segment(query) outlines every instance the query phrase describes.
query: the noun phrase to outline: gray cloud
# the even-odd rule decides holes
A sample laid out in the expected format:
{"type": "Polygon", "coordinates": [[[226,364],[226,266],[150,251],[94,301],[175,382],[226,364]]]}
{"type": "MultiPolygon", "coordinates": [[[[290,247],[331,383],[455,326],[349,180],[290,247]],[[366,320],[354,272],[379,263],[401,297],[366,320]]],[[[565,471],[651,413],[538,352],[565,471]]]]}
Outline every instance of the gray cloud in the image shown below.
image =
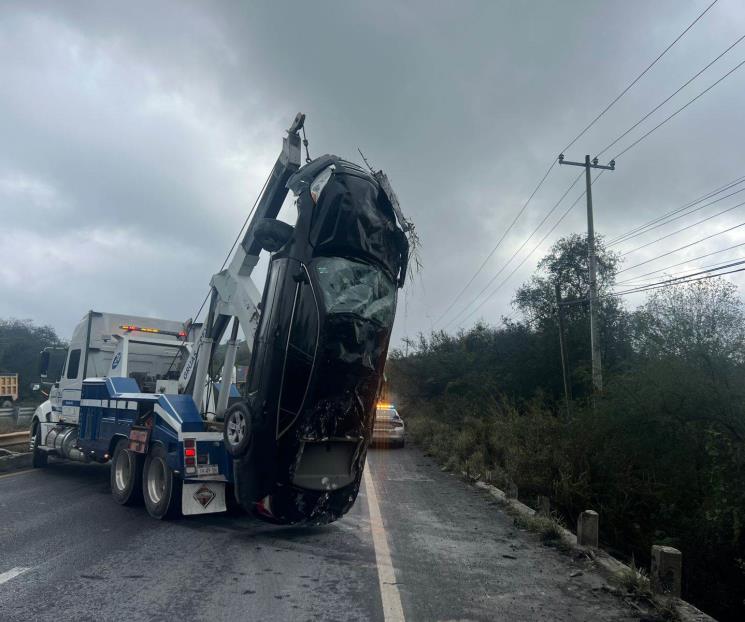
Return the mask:
{"type": "MultiPolygon", "coordinates": [[[[705,6],[700,2],[587,2],[335,3],[126,3],[18,3],[0,8],[0,193],[4,243],[0,247],[0,316],[28,317],[53,324],[63,336],[89,307],[185,318],[193,313],[275,158],[283,130],[299,109],[307,113],[312,155],[330,151],[354,158],[358,146],[391,176],[408,215],[416,222],[423,242],[424,272],[406,291],[406,313],[399,313],[395,338],[429,328],[495,244],[557,152],[705,6]]],[[[744,138],[744,68],[618,161],[618,171],[605,175],[595,188],[597,230],[611,237],[745,173],[740,148],[744,138]]],[[[597,151],[737,38],[745,26],[745,9],[735,0],[723,0],[566,155],[576,159],[597,151]]],[[[463,298],[469,301],[522,243],[577,173],[557,166],[521,220],[463,298]]],[[[511,292],[531,273],[537,259],[559,235],[585,227],[580,204],[477,316],[493,321],[510,310],[511,292]]],[[[640,260],[745,219],[745,210],[739,210],[628,258],[640,260]]],[[[744,43],[688,88],[655,117],[660,119],[745,57],[744,43]]],[[[691,249],[689,258],[737,242],[743,235],[737,231],[691,249]]],[[[563,210],[563,205],[526,249],[532,249],[563,210]]]]}

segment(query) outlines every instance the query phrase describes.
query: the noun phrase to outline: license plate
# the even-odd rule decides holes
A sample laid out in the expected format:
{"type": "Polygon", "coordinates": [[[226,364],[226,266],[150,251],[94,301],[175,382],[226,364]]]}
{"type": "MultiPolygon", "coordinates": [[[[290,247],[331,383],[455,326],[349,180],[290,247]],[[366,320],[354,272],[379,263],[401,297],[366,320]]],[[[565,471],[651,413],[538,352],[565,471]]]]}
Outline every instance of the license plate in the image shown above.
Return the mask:
{"type": "Polygon", "coordinates": [[[198,476],[211,475],[219,475],[218,464],[208,464],[206,465],[199,465],[197,468],[197,472],[198,476]]]}

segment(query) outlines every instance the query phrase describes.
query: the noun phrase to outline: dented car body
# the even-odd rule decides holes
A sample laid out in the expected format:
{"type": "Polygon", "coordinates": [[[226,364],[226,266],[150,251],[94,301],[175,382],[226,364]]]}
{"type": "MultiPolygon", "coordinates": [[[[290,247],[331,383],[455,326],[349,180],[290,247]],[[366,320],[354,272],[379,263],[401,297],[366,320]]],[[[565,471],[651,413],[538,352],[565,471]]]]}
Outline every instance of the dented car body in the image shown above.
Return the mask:
{"type": "Polygon", "coordinates": [[[266,520],[283,523],[303,521],[328,522],[346,513],[355,501],[363,471],[396,308],[397,289],[403,285],[408,264],[408,241],[394,210],[395,200],[374,175],[336,156],[323,156],[302,167],[286,184],[296,193],[298,214],[294,228],[282,227],[268,243],[274,246],[261,303],[261,317],[255,334],[248,380],[243,399],[226,414],[226,431],[238,417],[247,428],[239,443],[225,435],[234,459],[236,495],[241,504],[266,520]]]}

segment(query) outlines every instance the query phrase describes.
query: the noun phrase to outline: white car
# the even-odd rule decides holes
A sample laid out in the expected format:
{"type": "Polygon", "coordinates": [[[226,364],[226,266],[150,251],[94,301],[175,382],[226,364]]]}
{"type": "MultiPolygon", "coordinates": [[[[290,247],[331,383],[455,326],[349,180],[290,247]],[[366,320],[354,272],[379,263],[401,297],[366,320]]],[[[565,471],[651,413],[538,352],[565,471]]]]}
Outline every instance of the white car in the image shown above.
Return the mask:
{"type": "Polygon", "coordinates": [[[405,428],[404,423],[395,408],[393,404],[381,403],[377,405],[373,431],[372,442],[377,445],[396,447],[404,447],[405,443],[405,428]]]}

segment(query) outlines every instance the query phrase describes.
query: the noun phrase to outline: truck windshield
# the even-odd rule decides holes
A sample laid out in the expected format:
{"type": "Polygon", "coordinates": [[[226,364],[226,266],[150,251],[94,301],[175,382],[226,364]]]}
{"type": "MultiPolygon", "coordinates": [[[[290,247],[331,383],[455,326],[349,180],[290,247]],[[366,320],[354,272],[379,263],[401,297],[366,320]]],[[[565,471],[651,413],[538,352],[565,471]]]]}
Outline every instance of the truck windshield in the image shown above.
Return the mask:
{"type": "Polygon", "coordinates": [[[380,269],[370,264],[337,257],[321,257],[314,262],[322,291],[327,313],[332,314],[350,313],[372,320],[389,327],[394,319],[396,289],[391,279],[380,269]]]}

